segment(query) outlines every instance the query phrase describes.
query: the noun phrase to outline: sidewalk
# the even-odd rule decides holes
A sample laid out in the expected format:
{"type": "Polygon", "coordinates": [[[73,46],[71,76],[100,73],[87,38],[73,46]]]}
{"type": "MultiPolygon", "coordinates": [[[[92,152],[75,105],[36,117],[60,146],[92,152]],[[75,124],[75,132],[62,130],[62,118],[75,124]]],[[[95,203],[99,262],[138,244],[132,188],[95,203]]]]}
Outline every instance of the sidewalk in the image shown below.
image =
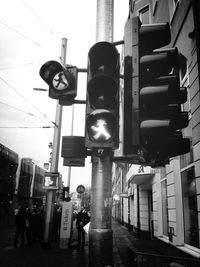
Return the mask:
{"type": "MultiPolygon", "coordinates": [[[[14,249],[11,242],[8,246],[8,240],[5,244],[5,246],[1,246],[0,255],[0,266],[3,267],[64,267],[68,266],[73,267],[88,267],[88,236],[86,239],[86,244],[84,249],[78,249],[76,245],[77,245],[77,236],[76,230],[74,230],[71,247],[68,249],[60,249],[57,245],[51,249],[47,250],[41,249],[41,243],[35,243],[31,246],[25,246],[21,248],[14,249]]],[[[127,267],[127,262],[128,250],[136,250],[145,251],[145,250],[153,252],[154,248],[150,246],[149,242],[137,240],[125,227],[121,225],[114,221],[112,226],[113,232],[113,259],[114,267],[127,267]]],[[[14,235],[14,233],[10,228],[8,234],[14,235]]],[[[7,238],[11,241],[11,237],[7,238]]],[[[5,237],[5,230],[4,235],[5,237]]]]}

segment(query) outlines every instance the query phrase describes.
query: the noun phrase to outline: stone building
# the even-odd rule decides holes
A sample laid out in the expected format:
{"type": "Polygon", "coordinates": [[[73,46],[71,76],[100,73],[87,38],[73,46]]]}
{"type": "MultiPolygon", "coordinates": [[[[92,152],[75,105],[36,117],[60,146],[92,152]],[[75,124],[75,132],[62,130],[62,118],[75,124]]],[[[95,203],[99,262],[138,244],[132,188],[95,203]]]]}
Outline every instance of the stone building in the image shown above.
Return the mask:
{"type": "Polygon", "coordinates": [[[191,142],[191,148],[189,153],[171,158],[165,167],[155,169],[129,163],[118,163],[114,164],[113,177],[113,193],[114,197],[113,212],[113,218],[124,224],[140,238],[156,239],[164,247],[172,248],[177,251],[183,252],[194,257],[200,258],[200,92],[199,88],[200,82],[199,75],[200,65],[200,37],[199,21],[200,3],[196,0],[136,0],[130,2],[130,17],[139,16],[140,20],[142,24],[169,22],[171,29],[171,40],[170,47],[177,47],[181,56],[180,69],[180,80],[181,86],[187,88],[187,102],[182,105],[182,110],[188,112],[189,116],[189,126],[183,130],[183,136],[189,137],[191,142]]]}

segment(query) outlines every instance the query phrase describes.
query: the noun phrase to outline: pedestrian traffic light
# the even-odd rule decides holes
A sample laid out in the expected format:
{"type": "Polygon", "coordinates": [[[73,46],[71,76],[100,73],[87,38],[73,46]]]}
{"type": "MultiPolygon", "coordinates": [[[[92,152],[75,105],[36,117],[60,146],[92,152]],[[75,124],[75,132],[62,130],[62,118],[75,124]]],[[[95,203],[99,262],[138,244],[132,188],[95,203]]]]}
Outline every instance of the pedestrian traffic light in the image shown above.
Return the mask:
{"type": "Polygon", "coordinates": [[[78,71],[76,67],[68,65],[65,65],[65,66],[55,61],[52,60],[47,62],[41,67],[39,74],[40,73],[41,78],[49,85],[49,97],[54,99],[58,99],[60,105],[72,105],[74,99],[77,95],[77,75],[78,71]]]}
{"type": "Polygon", "coordinates": [[[162,48],[171,42],[170,27],[168,23],[141,25],[140,21],[138,17],[126,20],[124,41],[125,45],[124,56],[124,154],[142,154],[146,162],[156,166],[165,165],[169,158],[189,152],[190,146],[190,139],[182,137],[181,129],[188,127],[188,113],[181,111],[181,105],[187,101],[187,93],[186,88],[180,88],[179,67],[179,53],[177,48],[162,48]]]}
{"type": "Polygon", "coordinates": [[[112,43],[106,42],[98,42],[90,48],[88,55],[88,65],[86,106],[85,143],[87,148],[109,148],[116,149],[119,144],[119,65],[119,54],[116,48],[112,43]]]}

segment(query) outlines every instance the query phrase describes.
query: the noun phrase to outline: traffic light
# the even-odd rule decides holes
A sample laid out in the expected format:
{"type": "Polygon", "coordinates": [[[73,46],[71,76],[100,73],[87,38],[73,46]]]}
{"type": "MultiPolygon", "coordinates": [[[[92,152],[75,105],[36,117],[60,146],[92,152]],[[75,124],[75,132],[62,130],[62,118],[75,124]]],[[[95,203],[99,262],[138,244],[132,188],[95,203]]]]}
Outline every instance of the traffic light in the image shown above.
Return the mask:
{"type": "Polygon", "coordinates": [[[88,61],[87,90],[86,103],[85,144],[87,148],[109,148],[116,149],[119,144],[119,66],[119,54],[116,48],[112,43],[106,42],[98,42],[90,48],[88,55],[88,61]]]}
{"type": "Polygon", "coordinates": [[[186,88],[180,88],[179,67],[179,53],[177,48],[162,48],[171,42],[170,27],[168,23],[141,25],[138,17],[126,20],[124,41],[125,45],[124,56],[124,154],[135,154],[142,155],[147,163],[156,166],[163,166],[167,163],[169,158],[189,152],[190,148],[190,140],[187,138],[183,138],[181,130],[188,126],[188,113],[181,111],[181,105],[187,101],[187,93],[186,88]]]}
{"type": "Polygon", "coordinates": [[[62,191],[61,200],[63,201],[67,201],[67,202],[71,200],[71,198],[69,196],[69,186],[65,186],[67,187],[63,187],[62,191]]]}
{"type": "Polygon", "coordinates": [[[55,61],[52,60],[47,62],[41,67],[39,74],[40,73],[41,78],[49,85],[49,97],[54,99],[58,99],[60,105],[72,105],[74,99],[77,95],[77,75],[78,71],[76,67],[68,65],[65,65],[65,66],[55,61]]]}

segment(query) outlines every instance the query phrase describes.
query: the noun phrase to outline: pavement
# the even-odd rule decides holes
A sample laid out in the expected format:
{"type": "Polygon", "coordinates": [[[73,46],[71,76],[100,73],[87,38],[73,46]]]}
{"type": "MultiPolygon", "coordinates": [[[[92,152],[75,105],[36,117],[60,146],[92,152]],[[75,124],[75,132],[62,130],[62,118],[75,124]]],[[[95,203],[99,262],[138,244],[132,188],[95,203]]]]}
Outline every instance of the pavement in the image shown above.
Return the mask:
{"type": "MultiPolygon", "coordinates": [[[[42,249],[41,244],[37,242],[33,243],[32,246],[27,246],[15,248],[13,247],[13,243],[15,231],[14,227],[6,225],[6,226],[0,228],[0,267],[64,267],[68,266],[73,267],[88,267],[88,236],[86,236],[86,242],[85,247],[81,249],[77,247],[77,232],[74,228],[71,245],[68,249],[60,249],[57,243],[50,249],[42,249]]],[[[133,251],[138,250],[142,251],[155,252],[155,250],[150,242],[152,241],[142,241],[135,238],[132,233],[128,231],[126,227],[122,225],[117,222],[113,221],[112,227],[113,233],[113,267],[128,267],[128,251],[133,251]]]]}

